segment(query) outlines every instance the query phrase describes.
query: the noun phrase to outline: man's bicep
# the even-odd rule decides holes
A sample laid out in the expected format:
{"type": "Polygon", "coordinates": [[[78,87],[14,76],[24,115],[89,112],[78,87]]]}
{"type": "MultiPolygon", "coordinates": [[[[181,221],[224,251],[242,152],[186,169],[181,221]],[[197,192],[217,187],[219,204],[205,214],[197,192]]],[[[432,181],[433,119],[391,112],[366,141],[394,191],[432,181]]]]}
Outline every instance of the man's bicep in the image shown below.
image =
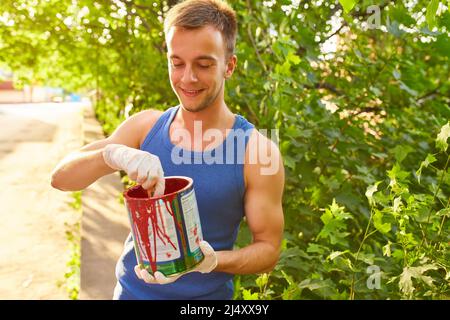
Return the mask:
{"type": "Polygon", "coordinates": [[[268,241],[278,246],[281,241],[284,225],[284,219],[282,205],[282,198],[284,187],[284,168],[282,158],[278,148],[273,142],[255,130],[249,140],[249,146],[246,151],[246,163],[244,167],[244,174],[246,182],[245,205],[246,216],[248,224],[253,236],[254,241],[268,241]]]}
{"type": "Polygon", "coordinates": [[[254,189],[249,189],[246,195],[245,210],[247,223],[252,234],[253,238],[253,242],[264,241],[268,242],[276,247],[279,246],[283,232],[284,224],[283,210],[282,209],[281,201],[267,194],[260,188],[256,188],[254,189]]]}
{"type": "Polygon", "coordinates": [[[282,205],[282,197],[284,186],[284,169],[281,163],[278,171],[270,175],[265,175],[261,173],[261,167],[257,165],[251,165],[248,171],[249,175],[245,199],[245,209],[247,222],[252,233],[254,241],[269,241],[276,247],[281,243],[284,226],[284,219],[282,205]]]}

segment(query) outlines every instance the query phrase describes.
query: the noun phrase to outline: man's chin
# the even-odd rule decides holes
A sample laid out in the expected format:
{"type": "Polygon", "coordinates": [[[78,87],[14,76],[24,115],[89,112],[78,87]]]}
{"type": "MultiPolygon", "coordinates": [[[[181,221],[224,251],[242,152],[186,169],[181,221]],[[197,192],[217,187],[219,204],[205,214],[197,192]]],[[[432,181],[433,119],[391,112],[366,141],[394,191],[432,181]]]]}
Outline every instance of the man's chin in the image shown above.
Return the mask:
{"type": "Polygon", "coordinates": [[[205,104],[195,105],[193,105],[181,103],[181,106],[187,111],[192,112],[194,113],[199,112],[207,108],[209,106],[205,104]]]}

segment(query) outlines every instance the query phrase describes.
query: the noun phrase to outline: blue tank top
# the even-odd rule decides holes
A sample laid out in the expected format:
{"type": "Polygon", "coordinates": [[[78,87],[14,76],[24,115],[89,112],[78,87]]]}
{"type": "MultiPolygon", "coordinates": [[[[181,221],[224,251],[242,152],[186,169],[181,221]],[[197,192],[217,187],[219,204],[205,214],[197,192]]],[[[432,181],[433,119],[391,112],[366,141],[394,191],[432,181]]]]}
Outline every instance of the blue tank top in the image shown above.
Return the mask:
{"type": "MultiPolygon", "coordinates": [[[[233,249],[241,221],[244,216],[244,195],[245,189],[243,173],[245,150],[253,125],[240,115],[236,115],[233,130],[217,148],[203,152],[196,152],[182,149],[176,146],[170,141],[169,127],[180,107],[176,106],[168,109],[160,117],[148,134],[140,148],[158,156],[161,162],[165,176],[188,176],[194,180],[194,185],[202,229],[203,237],[216,251],[233,249]]],[[[167,285],[148,284],[136,277],[134,268],[137,263],[131,232],[125,241],[123,252],[116,266],[117,284],[114,293],[114,299],[146,299],[155,300],[160,299],[167,300],[171,299],[182,300],[205,299],[232,299],[233,293],[233,275],[221,272],[213,272],[206,274],[194,272],[183,275],[176,281],[167,285]]]]}

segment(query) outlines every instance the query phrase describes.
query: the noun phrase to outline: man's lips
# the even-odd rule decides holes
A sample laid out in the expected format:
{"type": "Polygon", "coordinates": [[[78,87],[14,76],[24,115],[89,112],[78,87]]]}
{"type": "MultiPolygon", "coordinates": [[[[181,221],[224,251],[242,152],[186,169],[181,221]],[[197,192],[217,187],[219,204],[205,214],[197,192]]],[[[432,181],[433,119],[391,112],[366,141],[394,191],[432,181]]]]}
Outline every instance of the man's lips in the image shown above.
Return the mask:
{"type": "Polygon", "coordinates": [[[198,95],[203,91],[204,91],[204,89],[196,90],[189,90],[181,88],[180,88],[184,95],[190,97],[194,97],[198,95]]]}

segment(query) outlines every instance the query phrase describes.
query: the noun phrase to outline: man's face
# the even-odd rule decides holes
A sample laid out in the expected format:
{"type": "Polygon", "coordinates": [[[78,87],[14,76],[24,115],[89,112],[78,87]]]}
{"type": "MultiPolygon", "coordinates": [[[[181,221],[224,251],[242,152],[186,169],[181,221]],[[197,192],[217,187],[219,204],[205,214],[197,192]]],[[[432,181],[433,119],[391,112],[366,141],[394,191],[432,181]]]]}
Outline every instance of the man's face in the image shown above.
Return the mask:
{"type": "Polygon", "coordinates": [[[168,60],[171,85],[179,100],[184,109],[193,112],[198,112],[212,105],[223,101],[224,92],[223,87],[225,78],[230,77],[236,64],[236,57],[234,56],[226,61],[226,57],[225,46],[220,32],[211,26],[206,26],[201,28],[190,30],[178,27],[172,27],[169,31],[166,38],[168,51],[168,60]]]}

